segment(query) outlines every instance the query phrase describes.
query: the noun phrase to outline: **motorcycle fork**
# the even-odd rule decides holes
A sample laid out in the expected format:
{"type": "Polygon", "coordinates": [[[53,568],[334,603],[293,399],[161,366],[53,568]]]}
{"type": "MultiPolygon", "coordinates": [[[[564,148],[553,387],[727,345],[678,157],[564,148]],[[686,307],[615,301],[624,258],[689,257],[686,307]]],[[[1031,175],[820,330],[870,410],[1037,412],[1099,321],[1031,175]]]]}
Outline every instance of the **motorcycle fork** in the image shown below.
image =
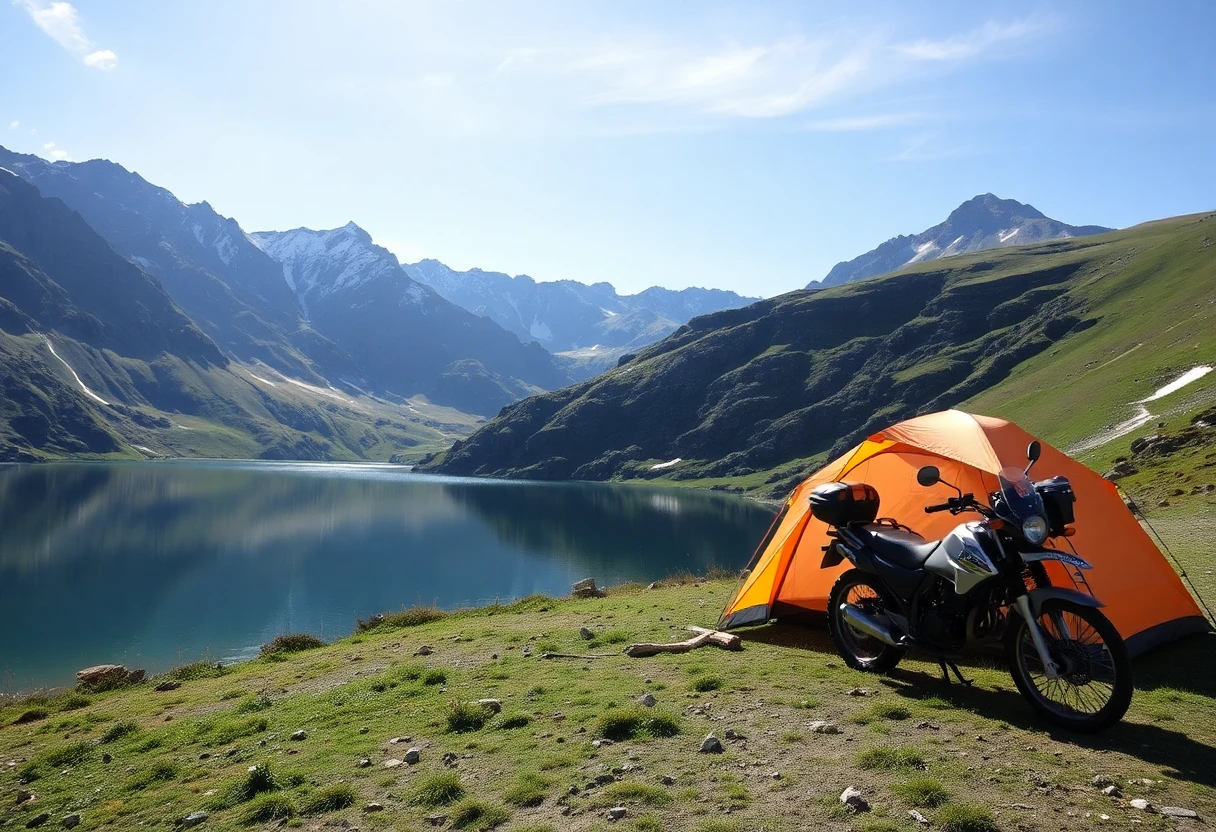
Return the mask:
{"type": "MultiPolygon", "coordinates": [[[[1060,678],[1060,669],[1052,659],[1041,629],[1032,611],[1028,596],[1023,590],[1016,598],[1014,604],[1025,621],[1031,636],[1032,642],[1043,665],[1047,678],[1052,680],[1060,678]]],[[[998,534],[991,534],[1004,560],[1008,558],[998,534]]],[[[1065,630],[1061,635],[1068,637],[1065,630]]]]}

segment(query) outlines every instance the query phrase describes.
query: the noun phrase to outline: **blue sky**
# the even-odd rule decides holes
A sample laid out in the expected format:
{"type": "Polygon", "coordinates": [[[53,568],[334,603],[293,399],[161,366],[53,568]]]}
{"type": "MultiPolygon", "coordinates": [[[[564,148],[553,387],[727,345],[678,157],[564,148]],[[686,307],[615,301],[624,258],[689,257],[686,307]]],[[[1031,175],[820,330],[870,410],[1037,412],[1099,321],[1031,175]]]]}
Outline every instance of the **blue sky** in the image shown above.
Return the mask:
{"type": "Polygon", "coordinates": [[[796,288],[894,235],[919,231],[941,220],[962,200],[987,191],[1026,202],[1064,222],[1122,227],[1155,218],[1216,208],[1216,95],[1216,5],[1210,2],[1021,4],[956,3],[566,2],[163,2],[0,0],[0,145],[53,158],[111,158],[190,202],[205,200],[249,230],[334,227],[353,219],[407,262],[432,256],[458,268],[480,267],[552,280],[609,281],[627,293],[653,285],[719,287],[765,297],[796,288]]]}

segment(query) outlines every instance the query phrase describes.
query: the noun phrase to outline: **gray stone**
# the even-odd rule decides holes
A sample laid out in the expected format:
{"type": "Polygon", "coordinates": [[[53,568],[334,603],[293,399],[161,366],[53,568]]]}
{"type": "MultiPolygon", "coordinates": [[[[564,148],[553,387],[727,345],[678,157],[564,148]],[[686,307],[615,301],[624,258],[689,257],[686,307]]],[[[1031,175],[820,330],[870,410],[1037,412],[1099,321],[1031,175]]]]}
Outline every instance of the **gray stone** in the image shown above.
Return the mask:
{"type": "Polygon", "coordinates": [[[1114,784],[1114,780],[1107,776],[1102,774],[1098,774],[1092,779],[1091,784],[1096,788],[1102,789],[1114,784]]]}
{"type": "Polygon", "coordinates": [[[1123,794],[1121,789],[1116,784],[1111,784],[1102,789],[1103,794],[1110,797],[1122,797],[1123,794]]]}
{"type": "Polygon", "coordinates": [[[1177,818],[1199,819],[1198,813],[1193,810],[1181,807],[1167,806],[1163,806],[1158,809],[1159,813],[1166,816],[1177,818]]]}
{"type": "Polygon", "coordinates": [[[403,761],[398,759],[389,759],[384,762],[383,765],[384,768],[389,769],[399,767],[403,764],[403,761]]]}
{"type": "Polygon", "coordinates": [[[102,756],[102,763],[109,763],[113,761],[113,756],[108,752],[104,752],[102,756]]]}
{"type": "Polygon", "coordinates": [[[493,698],[478,699],[476,703],[496,714],[500,713],[502,710],[502,704],[501,700],[493,698]]]}
{"type": "Polygon", "coordinates": [[[408,749],[404,758],[404,762],[412,765],[418,763],[420,759],[420,750],[416,747],[412,747],[408,749]]]}
{"type": "Polygon", "coordinates": [[[358,767],[362,768],[366,768],[372,766],[372,761],[368,758],[362,758],[358,763],[358,767]]]}
{"type": "Polygon", "coordinates": [[[208,814],[204,811],[197,811],[189,814],[182,821],[182,825],[186,827],[192,827],[204,823],[208,818],[208,814]]]}
{"type": "Polygon", "coordinates": [[[639,698],[638,702],[646,707],[653,707],[657,704],[657,700],[649,691],[639,698]]]}
{"type": "Polygon", "coordinates": [[[47,812],[42,812],[29,820],[26,824],[26,828],[35,828],[40,826],[47,822],[50,818],[50,814],[47,812]]]}
{"type": "Polygon", "coordinates": [[[848,787],[840,794],[839,801],[851,811],[859,813],[869,811],[870,806],[863,796],[861,791],[854,787],[848,787]]]}
{"type": "Polygon", "coordinates": [[[661,784],[668,786],[674,785],[676,782],[676,778],[670,775],[663,775],[661,779],[661,784]]]}
{"type": "Polygon", "coordinates": [[[859,688],[854,688],[848,691],[847,690],[847,695],[853,697],[864,697],[869,695],[869,691],[867,689],[859,688]]]}
{"type": "Polygon", "coordinates": [[[715,735],[711,733],[704,740],[699,750],[702,753],[722,753],[724,749],[720,741],[715,735]]]}
{"type": "Polygon", "coordinates": [[[153,689],[158,692],[165,692],[175,690],[181,687],[181,682],[179,681],[170,679],[163,681],[156,685],[157,686],[153,689]]]}
{"type": "Polygon", "coordinates": [[[572,587],[572,594],[577,598],[593,598],[602,597],[606,594],[596,586],[595,578],[587,578],[574,583],[572,587]]]}
{"type": "Polygon", "coordinates": [[[914,809],[908,812],[909,817],[920,825],[927,826],[930,822],[925,816],[916,810],[914,809]]]}
{"type": "Polygon", "coordinates": [[[610,820],[617,821],[627,816],[627,808],[623,806],[619,806],[608,809],[607,815],[610,820]]]}
{"type": "Polygon", "coordinates": [[[585,640],[590,640],[594,638],[594,634],[592,630],[585,626],[579,628],[579,637],[585,640]]]}
{"type": "Polygon", "coordinates": [[[364,806],[363,811],[368,813],[375,812],[384,811],[384,806],[377,802],[370,802],[364,806]]]}
{"type": "Polygon", "coordinates": [[[814,721],[807,726],[809,731],[813,733],[826,734],[841,734],[841,729],[835,723],[824,721],[814,721]]]}
{"type": "Polygon", "coordinates": [[[1129,800],[1129,805],[1133,808],[1138,809],[1147,813],[1156,813],[1156,809],[1148,800],[1141,798],[1129,800]]]}
{"type": "Polygon", "coordinates": [[[781,772],[777,771],[773,771],[770,776],[774,780],[781,780],[782,776],[781,772]]]}
{"type": "Polygon", "coordinates": [[[81,817],[79,813],[72,813],[63,817],[60,822],[63,827],[67,829],[72,829],[81,823],[81,817]]]}
{"type": "Polygon", "coordinates": [[[307,739],[307,735],[306,731],[302,730],[298,730],[290,736],[290,740],[297,741],[301,741],[307,739]]]}
{"type": "Polygon", "coordinates": [[[434,650],[431,646],[427,645],[421,645],[418,649],[414,654],[416,656],[428,656],[433,654],[434,650]]]}

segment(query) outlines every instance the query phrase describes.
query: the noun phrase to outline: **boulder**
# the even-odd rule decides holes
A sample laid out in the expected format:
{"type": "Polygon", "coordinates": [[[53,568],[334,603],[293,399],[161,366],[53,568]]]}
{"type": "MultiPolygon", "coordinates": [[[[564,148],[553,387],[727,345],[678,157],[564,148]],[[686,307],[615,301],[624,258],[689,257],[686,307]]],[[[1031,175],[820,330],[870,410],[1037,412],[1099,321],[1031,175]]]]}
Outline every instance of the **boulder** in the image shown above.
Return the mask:
{"type": "Polygon", "coordinates": [[[365,805],[363,809],[364,812],[372,813],[373,812],[379,812],[384,810],[384,806],[377,802],[372,802],[365,805]]]}
{"type": "Polygon", "coordinates": [[[50,818],[50,814],[47,812],[43,812],[34,816],[25,824],[27,828],[36,828],[47,822],[50,818]]]}
{"type": "Polygon", "coordinates": [[[407,763],[412,765],[418,763],[420,760],[420,750],[416,747],[411,747],[406,753],[404,760],[407,763]]]}
{"type": "Polygon", "coordinates": [[[618,806],[611,808],[607,811],[607,815],[610,820],[617,821],[627,816],[627,808],[623,806],[618,806]]]}
{"type": "Polygon", "coordinates": [[[176,680],[169,679],[160,682],[154,689],[157,692],[165,692],[175,690],[181,687],[181,682],[176,680]]]}
{"type": "Polygon", "coordinates": [[[72,813],[63,817],[60,822],[61,826],[67,829],[71,829],[77,826],[81,823],[81,817],[79,813],[72,813]]]}
{"type": "Polygon", "coordinates": [[[857,813],[865,812],[870,810],[870,806],[863,796],[861,791],[854,787],[847,787],[841,794],[839,799],[842,804],[846,806],[848,810],[857,813]]]}
{"type": "Polygon", "coordinates": [[[711,733],[704,739],[699,751],[702,753],[722,753],[724,749],[720,741],[715,735],[711,733]]]}
{"type": "Polygon", "coordinates": [[[594,638],[594,634],[592,630],[585,626],[581,626],[579,630],[579,637],[585,640],[590,640],[594,638]]]}
{"type": "Polygon", "coordinates": [[[84,688],[96,690],[107,690],[135,684],[143,680],[145,673],[143,669],[129,670],[123,665],[106,664],[89,667],[76,672],[76,677],[80,686],[84,688]]]}
{"type": "Polygon", "coordinates": [[[841,729],[835,723],[824,721],[813,721],[807,726],[809,731],[813,733],[826,734],[841,734],[841,729]]]}
{"type": "Polygon", "coordinates": [[[1193,810],[1181,807],[1167,806],[1162,806],[1157,811],[1162,815],[1176,818],[1199,819],[1198,813],[1193,810]]]}
{"type": "Polygon", "coordinates": [[[1129,805],[1132,807],[1148,813],[1156,813],[1156,808],[1147,800],[1142,798],[1129,800],[1129,805]]]}
{"type": "Polygon", "coordinates": [[[596,586],[595,578],[587,578],[576,582],[572,586],[572,594],[577,598],[593,598],[602,597],[606,594],[596,586]]]}
{"type": "Polygon", "coordinates": [[[477,704],[495,714],[501,713],[502,709],[502,704],[501,700],[493,698],[478,699],[476,703],[477,704]]]}
{"type": "Polygon", "coordinates": [[[657,699],[649,692],[643,695],[638,699],[639,703],[646,707],[654,707],[657,703],[657,699]]]}

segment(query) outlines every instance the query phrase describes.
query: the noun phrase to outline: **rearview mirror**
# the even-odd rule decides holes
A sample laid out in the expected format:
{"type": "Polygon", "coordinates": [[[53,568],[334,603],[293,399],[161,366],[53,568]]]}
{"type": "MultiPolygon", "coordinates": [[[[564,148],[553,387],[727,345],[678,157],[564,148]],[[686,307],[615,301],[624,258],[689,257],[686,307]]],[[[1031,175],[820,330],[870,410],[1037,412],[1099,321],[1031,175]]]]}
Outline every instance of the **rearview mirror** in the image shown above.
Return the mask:
{"type": "Polygon", "coordinates": [[[1041,443],[1037,440],[1033,440],[1029,445],[1027,451],[1027,457],[1029,461],[1034,462],[1040,458],[1041,454],[1041,443]]]}
{"type": "Polygon", "coordinates": [[[917,476],[917,481],[921,486],[928,487],[935,485],[940,481],[940,473],[938,468],[934,466],[926,466],[919,469],[917,476]]]}

